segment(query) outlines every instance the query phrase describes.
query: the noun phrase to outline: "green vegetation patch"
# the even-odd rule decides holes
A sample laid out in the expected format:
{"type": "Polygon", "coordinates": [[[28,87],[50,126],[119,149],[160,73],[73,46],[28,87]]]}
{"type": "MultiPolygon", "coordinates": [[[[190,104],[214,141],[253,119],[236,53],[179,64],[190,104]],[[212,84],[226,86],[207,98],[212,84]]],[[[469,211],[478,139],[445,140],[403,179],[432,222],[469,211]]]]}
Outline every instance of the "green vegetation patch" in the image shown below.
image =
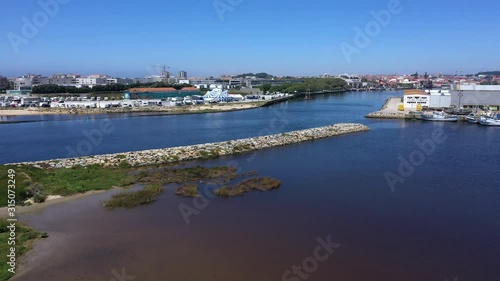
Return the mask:
{"type": "Polygon", "coordinates": [[[152,171],[143,171],[138,174],[136,179],[138,183],[152,183],[165,185],[166,184],[182,184],[198,182],[205,182],[217,184],[217,183],[224,184],[229,182],[230,180],[238,177],[237,168],[232,166],[212,167],[195,166],[195,167],[172,169],[159,169],[152,171]]]}
{"type": "Polygon", "coordinates": [[[20,266],[19,265],[20,257],[30,250],[31,250],[33,242],[38,239],[48,237],[47,233],[38,232],[17,222],[16,224],[16,231],[15,246],[8,244],[10,235],[10,230],[8,227],[10,223],[5,219],[0,219],[0,253],[2,253],[0,257],[0,281],[5,281],[10,279],[14,275],[7,270],[11,267],[6,263],[9,262],[9,257],[6,255],[10,253],[10,247],[16,247],[16,267],[20,266]]]}
{"type": "Polygon", "coordinates": [[[234,146],[233,150],[236,152],[247,151],[251,149],[252,148],[253,148],[251,144],[245,143],[241,143],[243,144],[238,144],[234,146]]]}
{"type": "Polygon", "coordinates": [[[165,191],[162,186],[154,185],[148,185],[141,190],[133,192],[124,192],[114,195],[111,199],[106,201],[102,203],[103,207],[109,210],[112,210],[116,208],[132,208],[151,203],[155,201],[158,196],[162,195],[165,191]]]}
{"type": "MultiPolygon", "coordinates": [[[[180,196],[195,197],[200,197],[198,185],[203,184],[214,185],[220,188],[215,191],[219,196],[229,197],[243,194],[252,190],[269,190],[279,187],[280,181],[268,178],[253,178],[247,179],[234,186],[227,186],[232,180],[246,178],[258,174],[254,171],[238,174],[237,167],[231,166],[207,167],[198,166],[183,168],[174,168],[167,166],[132,167],[125,162],[117,167],[105,167],[101,165],[93,165],[85,167],[78,166],[71,168],[50,168],[46,169],[29,166],[0,166],[0,182],[6,183],[10,180],[8,170],[12,168],[15,172],[15,188],[17,205],[22,206],[26,200],[31,199],[37,203],[44,202],[48,195],[58,195],[65,196],[97,190],[108,190],[114,187],[127,187],[137,183],[146,187],[136,192],[124,192],[116,195],[111,199],[102,204],[107,209],[121,208],[131,208],[152,202],[165,191],[163,186],[170,184],[177,184],[181,185],[175,193],[180,196]]],[[[3,194],[7,194],[7,184],[1,184],[0,190],[3,194]]],[[[7,199],[0,201],[0,206],[7,206],[7,199]]]]}
{"type": "Polygon", "coordinates": [[[175,194],[179,196],[186,197],[196,198],[200,197],[199,191],[198,189],[198,185],[194,184],[185,184],[187,185],[180,186],[177,190],[175,194]]]}
{"type": "MultiPolygon", "coordinates": [[[[82,167],[50,169],[35,168],[30,166],[5,166],[0,166],[0,182],[5,184],[0,184],[0,193],[7,194],[8,169],[13,169],[15,173],[16,200],[18,205],[22,205],[28,199],[33,198],[35,202],[44,202],[46,195],[57,195],[66,196],[85,192],[93,190],[107,190],[117,186],[130,186],[133,182],[133,177],[129,175],[130,168],[126,165],[121,166],[116,168],[104,167],[100,165],[94,165],[86,167],[82,167]]],[[[0,206],[7,206],[7,200],[0,200],[0,206]]]]}
{"type": "Polygon", "coordinates": [[[267,177],[262,177],[260,178],[253,178],[247,179],[233,186],[225,186],[221,188],[216,189],[212,192],[217,196],[222,197],[228,197],[241,196],[248,192],[256,190],[261,191],[266,191],[276,189],[280,187],[281,183],[279,180],[267,177]]]}

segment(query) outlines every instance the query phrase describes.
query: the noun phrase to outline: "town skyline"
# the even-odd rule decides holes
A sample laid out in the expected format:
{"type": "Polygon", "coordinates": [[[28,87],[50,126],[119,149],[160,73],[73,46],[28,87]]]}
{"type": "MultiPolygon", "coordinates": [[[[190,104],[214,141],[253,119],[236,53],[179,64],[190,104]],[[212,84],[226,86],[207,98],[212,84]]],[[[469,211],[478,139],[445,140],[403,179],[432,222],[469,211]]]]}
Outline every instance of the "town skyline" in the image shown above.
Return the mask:
{"type": "MultiPolygon", "coordinates": [[[[456,71],[453,73],[449,73],[437,71],[433,72],[425,71],[416,71],[405,73],[399,73],[395,72],[391,73],[381,73],[343,72],[321,72],[313,74],[295,75],[278,74],[265,71],[245,71],[233,73],[215,73],[207,75],[198,75],[194,74],[192,76],[190,71],[186,71],[189,73],[188,78],[228,77],[251,73],[256,74],[261,73],[265,73],[275,77],[319,77],[327,75],[330,76],[349,75],[372,76],[412,76],[416,74],[434,76],[476,76],[481,73],[498,72],[498,70],[492,69],[488,69],[475,72],[468,72],[456,71]]],[[[61,71],[51,72],[45,72],[27,71],[12,75],[7,75],[4,73],[0,72],[0,76],[8,78],[19,78],[31,75],[40,75],[46,77],[50,77],[60,75],[75,75],[81,77],[100,76],[104,76],[116,78],[143,78],[161,76],[161,70],[154,72],[146,72],[142,75],[133,76],[117,75],[113,75],[112,73],[108,73],[96,71],[87,73],[76,71],[65,72],[61,71]]],[[[176,71],[167,71],[171,77],[178,77],[178,72],[187,72],[183,69],[176,71]]]]}

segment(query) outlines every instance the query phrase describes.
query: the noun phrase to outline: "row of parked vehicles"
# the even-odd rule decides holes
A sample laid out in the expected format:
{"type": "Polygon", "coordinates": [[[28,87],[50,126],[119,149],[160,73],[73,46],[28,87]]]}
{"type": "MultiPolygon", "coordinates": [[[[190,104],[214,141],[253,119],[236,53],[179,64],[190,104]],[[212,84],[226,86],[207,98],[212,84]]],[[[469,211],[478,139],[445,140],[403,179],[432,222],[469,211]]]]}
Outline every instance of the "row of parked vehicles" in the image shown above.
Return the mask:
{"type": "Polygon", "coordinates": [[[6,96],[0,97],[0,107],[45,107],[68,108],[100,108],[123,107],[136,107],[159,106],[174,106],[193,105],[209,103],[227,102],[249,100],[262,100],[278,98],[283,96],[283,94],[277,94],[279,95],[256,96],[250,96],[238,98],[232,96],[216,97],[209,98],[197,95],[182,97],[175,97],[153,100],[115,100],[114,98],[102,97],[50,97],[18,97],[6,96]]]}
{"type": "Polygon", "coordinates": [[[0,107],[50,107],[50,100],[41,98],[23,97],[15,97],[3,96],[5,97],[0,97],[0,107]]]}

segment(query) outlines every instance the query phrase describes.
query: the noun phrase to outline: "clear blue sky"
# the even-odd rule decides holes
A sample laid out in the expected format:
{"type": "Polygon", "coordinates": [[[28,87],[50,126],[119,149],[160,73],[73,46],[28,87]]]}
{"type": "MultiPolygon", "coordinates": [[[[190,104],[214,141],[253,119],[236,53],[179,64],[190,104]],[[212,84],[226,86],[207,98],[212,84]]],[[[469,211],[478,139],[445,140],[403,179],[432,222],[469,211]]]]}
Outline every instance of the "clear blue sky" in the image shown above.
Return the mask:
{"type": "Polygon", "coordinates": [[[471,73],[483,70],[500,70],[500,39],[498,35],[500,1],[462,1],[402,0],[400,4],[403,9],[401,13],[392,15],[390,23],[375,36],[348,61],[340,48],[342,42],[354,46],[355,26],[363,29],[373,18],[370,12],[386,9],[390,0],[363,1],[301,0],[184,0],[140,1],[60,0],[59,11],[31,37],[20,43],[19,38],[23,35],[23,17],[32,22],[36,14],[43,21],[43,10],[38,0],[3,1],[0,22],[0,75],[15,76],[30,72],[50,75],[57,72],[87,74],[99,73],[125,77],[142,77],[152,74],[150,70],[152,65],[167,64],[175,74],[178,70],[186,70],[190,76],[219,75],[246,72],[266,72],[276,75],[315,75],[325,73],[411,73],[418,72],[471,73]],[[232,10],[225,12],[222,21],[213,3],[236,3],[232,10]],[[12,48],[13,33],[16,37],[18,53],[12,48]]]}

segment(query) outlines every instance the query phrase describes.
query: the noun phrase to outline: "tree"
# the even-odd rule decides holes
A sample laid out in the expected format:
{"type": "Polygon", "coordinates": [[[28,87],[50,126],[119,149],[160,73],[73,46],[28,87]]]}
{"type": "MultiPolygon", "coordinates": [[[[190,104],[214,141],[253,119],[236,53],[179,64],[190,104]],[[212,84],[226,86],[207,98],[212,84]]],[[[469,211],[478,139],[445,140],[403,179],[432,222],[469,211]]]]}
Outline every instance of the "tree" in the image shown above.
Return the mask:
{"type": "Polygon", "coordinates": [[[417,71],[416,73],[412,75],[416,80],[419,76],[419,75],[417,71]]]}
{"type": "Polygon", "coordinates": [[[261,86],[260,85],[260,89],[264,92],[265,95],[272,87],[273,86],[269,84],[265,84],[261,86]]]}

